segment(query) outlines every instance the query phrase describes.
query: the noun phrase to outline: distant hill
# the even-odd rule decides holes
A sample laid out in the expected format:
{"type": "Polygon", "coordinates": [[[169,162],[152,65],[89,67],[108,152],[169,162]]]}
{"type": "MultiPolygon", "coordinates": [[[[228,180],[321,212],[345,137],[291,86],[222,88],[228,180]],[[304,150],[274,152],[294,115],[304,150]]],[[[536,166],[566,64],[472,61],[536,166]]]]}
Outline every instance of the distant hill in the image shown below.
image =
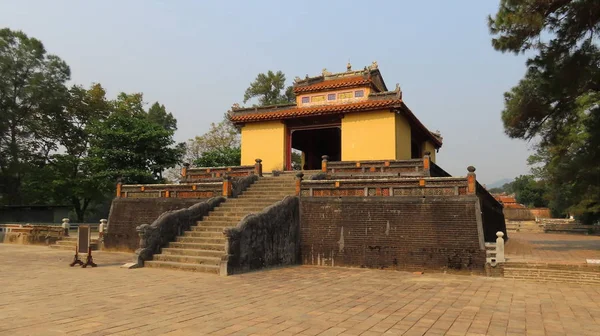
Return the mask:
{"type": "Polygon", "coordinates": [[[503,186],[504,184],[512,182],[515,179],[513,178],[505,178],[503,179],[502,179],[490,184],[487,184],[486,187],[488,189],[495,188],[499,188],[503,186]]]}

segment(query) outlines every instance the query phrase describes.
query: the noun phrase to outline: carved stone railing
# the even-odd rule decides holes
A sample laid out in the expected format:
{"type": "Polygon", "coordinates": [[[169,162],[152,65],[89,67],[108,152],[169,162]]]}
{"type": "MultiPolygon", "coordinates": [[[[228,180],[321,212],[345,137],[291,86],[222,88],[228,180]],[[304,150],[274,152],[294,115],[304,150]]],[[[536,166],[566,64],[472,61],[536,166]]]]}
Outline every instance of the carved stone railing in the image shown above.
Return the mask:
{"type": "Polygon", "coordinates": [[[380,173],[385,174],[393,174],[397,176],[418,176],[425,175],[422,159],[408,160],[399,161],[387,160],[355,161],[338,161],[336,162],[328,161],[326,156],[323,156],[322,171],[332,175],[337,175],[372,174],[376,174],[380,173]]]}
{"type": "Polygon", "coordinates": [[[225,229],[224,234],[226,238],[225,255],[221,262],[220,275],[228,275],[241,273],[264,268],[296,264],[300,262],[300,235],[299,202],[298,197],[288,196],[282,200],[268,207],[259,213],[246,215],[236,227],[225,229]]]}
{"type": "Polygon", "coordinates": [[[466,177],[425,177],[417,178],[413,177],[399,178],[394,178],[351,179],[317,180],[301,180],[300,187],[300,196],[305,197],[327,197],[350,196],[358,197],[381,196],[453,196],[469,194],[468,187],[468,181],[466,177]]]}
{"type": "Polygon", "coordinates": [[[213,167],[198,167],[190,168],[190,164],[185,164],[181,171],[182,179],[182,183],[190,183],[202,181],[213,181],[226,176],[237,178],[253,175],[262,176],[262,159],[255,159],[255,165],[237,166],[213,167]]]}
{"type": "Polygon", "coordinates": [[[232,197],[236,197],[243,193],[248,187],[258,180],[258,175],[252,174],[250,175],[236,179],[232,182],[232,197]]]}
{"type": "Polygon", "coordinates": [[[182,235],[184,231],[190,230],[190,227],[207,215],[207,214],[226,199],[222,197],[215,197],[207,201],[196,204],[188,208],[178,210],[168,211],[159,216],[152,224],[144,224],[137,227],[136,230],[140,238],[139,247],[135,252],[134,262],[136,267],[143,267],[145,261],[152,260],[153,255],[160,252],[161,248],[166,246],[169,242],[174,241],[177,236],[182,235]]]}
{"type": "Polygon", "coordinates": [[[223,182],[221,178],[220,182],[197,183],[183,184],[157,184],[123,185],[117,185],[117,197],[132,198],[209,198],[219,196],[221,196],[223,192],[223,182]]]}

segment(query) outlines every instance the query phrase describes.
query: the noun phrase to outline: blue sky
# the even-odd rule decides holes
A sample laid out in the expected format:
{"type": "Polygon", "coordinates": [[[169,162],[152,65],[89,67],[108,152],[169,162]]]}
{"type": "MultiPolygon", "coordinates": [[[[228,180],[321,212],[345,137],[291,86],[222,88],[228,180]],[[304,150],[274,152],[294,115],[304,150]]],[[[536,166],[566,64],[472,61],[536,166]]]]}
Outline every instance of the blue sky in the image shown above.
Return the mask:
{"type": "Polygon", "coordinates": [[[115,1],[0,1],[0,26],[22,31],[41,40],[48,51],[63,58],[71,67],[73,83],[89,86],[93,82],[101,83],[112,98],[119,92],[143,92],[146,102],[162,102],[178,119],[177,140],[182,141],[205,132],[210,122],[218,122],[233,103],[241,103],[245,89],[258,73],[270,70],[282,70],[287,76],[290,85],[295,76],[318,75],[324,67],[333,72],[343,71],[348,60],[358,69],[376,60],[389,88],[400,82],[405,102],[428,128],[441,131],[445,143],[438,154],[438,164],[454,175],[465,175],[467,165],[475,165],[480,182],[489,183],[529,172],[526,161],[531,144],[504,136],[500,114],[503,107],[503,93],[516,84],[525,72],[525,57],[493,51],[487,26],[487,15],[495,13],[500,0],[420,1],[219,1],[115,1]]]}

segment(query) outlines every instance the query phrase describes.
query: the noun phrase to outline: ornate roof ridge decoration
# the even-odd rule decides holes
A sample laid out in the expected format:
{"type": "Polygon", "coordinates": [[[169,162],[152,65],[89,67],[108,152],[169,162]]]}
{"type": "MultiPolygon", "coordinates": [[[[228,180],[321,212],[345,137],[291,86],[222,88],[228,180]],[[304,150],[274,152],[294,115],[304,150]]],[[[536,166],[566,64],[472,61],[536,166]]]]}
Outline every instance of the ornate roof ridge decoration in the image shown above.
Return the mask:
{"type": "Polygon", "coordinates": [[[296,106],[296,103],[281,104],[271,105],[262,106],[242,107],[237,103],[232,105],[231,110],[227,112],[250,112],[254,111],[256,112],[261,111],[265,111],[281,109],[285,109],[296,106]]]}
{"type": "Polygon", "coordinates": [[[308,77],[308,73],[304,79],[297,76],[295,77],[293,86],[295,92],[309,92],[302,88],[305,87],[310,86],[315,84],[333,80],[351,77],[359,77],[375,79],[372,84],[379,91],[387,91],[386,87],[380,72],[379,71],[377,62],[375,61],[369,66],[365,66],[364,69],[356,70],[352,70],[350,62],[347,65],[347,70],[343,72],[333,73],[324,68],[319,76],[308,77]]]}

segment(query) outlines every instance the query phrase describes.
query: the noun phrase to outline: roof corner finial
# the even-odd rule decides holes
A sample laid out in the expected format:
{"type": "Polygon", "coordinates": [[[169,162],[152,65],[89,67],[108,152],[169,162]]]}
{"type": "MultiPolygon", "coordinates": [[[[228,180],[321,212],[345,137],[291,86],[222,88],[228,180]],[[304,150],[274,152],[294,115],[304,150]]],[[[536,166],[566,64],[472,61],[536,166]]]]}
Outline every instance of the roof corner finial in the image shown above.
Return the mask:
{"type": "Polygon", "coordinates": [[[298,83],[297,82],[301,81],[301,78],[299,76],[295,76],[294,81],[294,82],[298,83]]]}
{"type": "Polygon", "coordinates": [[[400,87],[399,83],[396,83],[395,91],[397,92],[400,91],[400,87]]]}
{"type": "Polygon", "coordinates": [[[332,74],[331,72],[327,71],[327,69],[325,68],[323,68],[322,73],[323,76],[327,76],[332,74]]]}
{"type": "Polygon", "coordinates": [[[369,66],[370,70],[372,70],[378,69],[378,66],[377,61],[373,61],[370,67],[369,66]]]}
{"type": "Polygon", "coordinates": [[[348,72],[352,70],[352,66],[350,62],[351,61],[348,61],[347,66],[347,70],[348,72]]]}
{"type": "Polygon", "coordinates": [[[239,103],[234,103],[232,106],[232,110],[235,110],[240,108],[240,107],[239,103]]]}

